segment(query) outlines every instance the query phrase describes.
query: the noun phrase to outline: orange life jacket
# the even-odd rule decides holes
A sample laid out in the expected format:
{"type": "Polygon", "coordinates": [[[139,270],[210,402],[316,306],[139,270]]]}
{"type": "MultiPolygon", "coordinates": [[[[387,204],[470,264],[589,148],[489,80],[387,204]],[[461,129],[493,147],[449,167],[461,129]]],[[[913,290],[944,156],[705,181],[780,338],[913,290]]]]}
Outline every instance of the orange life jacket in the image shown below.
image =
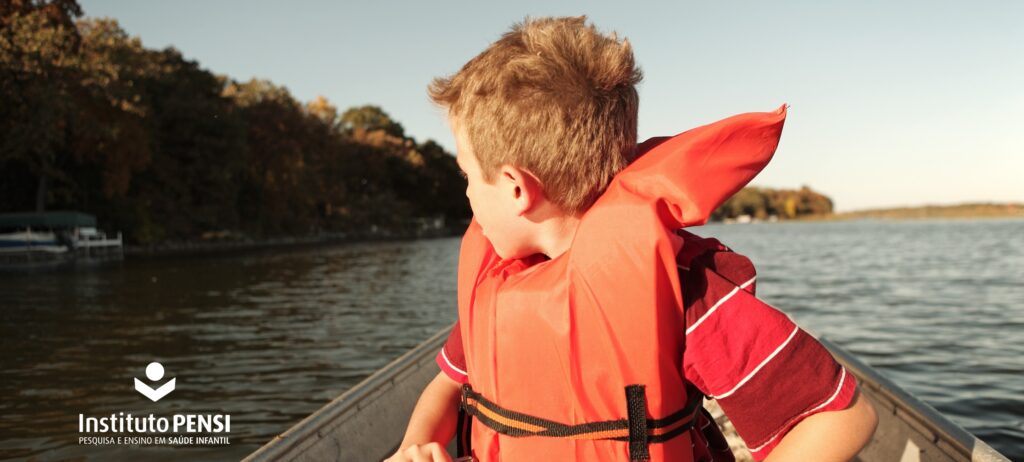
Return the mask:
{"type": "Polygon", "coordinates": [[[785,104],[774,112],[741,114],[667,138],[652,139],[638,147],[644,153],[615,177],[606,191],[582,217],[569,250],[551,260],[540,254],[517,260],[501,260],[474,220],[462,240],[458,273],[458,306],[470,386],[463,400],[475,416],[471,430],[472,451],[479,461],[530,461],[541,460],[620,461],[634,459],[692,461],[691,435],[687,430],[665,439],[664,434],[687,426],[692,416],[684,416],[665,427],[664,420],[693,410],[694,401],[703,397],[683,378],[684,313],[676,259],[683,242],[676,229],[705,223],[713,210],[750,181],[770,160],[779,141],[786,114],[785,104]],[[627,394],[640,390],[641,399],[627,403],[627,394]]]}

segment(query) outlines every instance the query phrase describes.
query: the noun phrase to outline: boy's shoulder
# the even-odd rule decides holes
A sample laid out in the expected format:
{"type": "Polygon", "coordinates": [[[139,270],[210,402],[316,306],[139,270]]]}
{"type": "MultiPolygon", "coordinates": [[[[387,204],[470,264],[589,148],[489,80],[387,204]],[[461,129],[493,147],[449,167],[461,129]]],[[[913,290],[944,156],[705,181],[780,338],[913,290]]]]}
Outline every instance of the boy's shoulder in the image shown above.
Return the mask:
{"type": "Polygon", "coordinates": [[[730,273],[738,271],[754,273],[754,267],[750,259],[744,255],[736,252],[716,238],[700,236],[685,230],[681,229],[675,233],[683,239],[683,244],[676,257],[681,269],[688,269],[692,266],[704,267],[721,272],[730,273]]]}
{"type": "Polygon", "coordinates": [[[744,255],[736,252],[716,238],[700,236],[685,230],[680,229],[675,232],[683,239],[683,244],[677,256],[683,290],[684,306],[689,307],[702,300],[707,302],[708,297],[713,297],[717,294],[727,293],[738,287],[751,293],[755,294],[756,270],[750,259],[744,255]]]}

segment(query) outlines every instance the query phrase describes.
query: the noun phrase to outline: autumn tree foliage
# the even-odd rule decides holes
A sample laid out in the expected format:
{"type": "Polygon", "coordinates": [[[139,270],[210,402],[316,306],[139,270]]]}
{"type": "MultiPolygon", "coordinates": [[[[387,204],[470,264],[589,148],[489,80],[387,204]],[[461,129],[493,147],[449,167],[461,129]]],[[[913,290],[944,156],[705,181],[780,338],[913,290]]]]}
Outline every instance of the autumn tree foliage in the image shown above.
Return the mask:
{"type": "Polygon", "coordinates": [[[777,189],[754,187],[746,187],[739,191],[713,212],[711,219],[717,221],[734,218],[745,215],[753,218],[764,219],[774,216],[780,219],[791,219],[811,215],[827,215],[833,213],[833,203],[831,199],[820,193],[813,191],[807,186],[803,186],[798,190],[777,189]]]}
{"type": "Polygon", "coordinates": [[[75,209],[97,214],[102,224],[125,231],[130,241],[141,243],[196,239],[211,233],[260,237],[340,231],[357,232],[370,228],[398,229],[422,219],[444,218],[452,223],[467,218],[470,214],[454,157],[432,141],[421,143],[406,135],[403,127],[377,106],[358,106],[343,112],[323,96],[303,105],[283,87],[261,80],[238,82],[205,70],[173,48],[154,50],[144,48],[138,38],[128,36],[113,19],[80,19],[82,10],[73,0],[39,1],[0,0],[0,211],[75,209]]]}

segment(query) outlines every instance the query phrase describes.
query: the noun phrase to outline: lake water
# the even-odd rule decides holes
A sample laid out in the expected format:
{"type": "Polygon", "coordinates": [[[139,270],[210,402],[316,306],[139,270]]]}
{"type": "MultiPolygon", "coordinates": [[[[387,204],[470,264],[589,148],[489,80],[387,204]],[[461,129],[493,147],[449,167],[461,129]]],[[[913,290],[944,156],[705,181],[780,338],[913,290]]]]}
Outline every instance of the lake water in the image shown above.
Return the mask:
{"type": "MultiPolygon", "coordinates": [[[[459,239],[443,239],[265,251],[208,256],[135,258],[85,269],[31,274],[0,274],[0,369],[4,373],[0,386],[0,459],[19,458],[112,460],[239,459],[452,321],[455,316],[455,271],[459,239]],[[135,414],[218,413],[231,415],[230,445],[181,448],[79,445],[78,415],[101,416],[123,411],[135,414]],[[142,378],[150,361],[160,361],[177,386],[168,398],[153,404],[132,390],[133,377],[142,378]]],[[[693,229],[698,234],[715,236],[752,259],[759,271],[758,296],[791,315],[807,329],[829,337],[1014,460],[1024,460],[1024,220],[934,221],[867,221],[710,226],[693,229]]]]}

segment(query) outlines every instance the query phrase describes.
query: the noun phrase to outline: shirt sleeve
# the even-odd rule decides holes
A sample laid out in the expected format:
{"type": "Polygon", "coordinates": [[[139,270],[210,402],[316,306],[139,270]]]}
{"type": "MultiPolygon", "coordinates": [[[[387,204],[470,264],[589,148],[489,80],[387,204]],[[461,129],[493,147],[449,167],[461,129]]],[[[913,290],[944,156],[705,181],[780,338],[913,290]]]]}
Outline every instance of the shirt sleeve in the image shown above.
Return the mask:
{"type": "Polygon", "coordinates": [[[457,320],[444,346],[438,353],[435,359],[441,370],[451,379],[461,384],[468,384],[468,377],[459,322],[457,320]]]}
{"type": "Polygon", "coordinates": [[[783,313],[755,297],[753,293],[753,267],[744,256],[723,251],[714,257],[695,262],[681,272],[684,290],[691,289],[701,293],[686,298],[686,346],[683,363],[686,378],[708,396],[716,399],[757,460],[764,460],[790,429],[803,419],[816,413],[847,408],[856,391],[856,379],[842,367],[816,339],[801,329],[783,313]]]}

